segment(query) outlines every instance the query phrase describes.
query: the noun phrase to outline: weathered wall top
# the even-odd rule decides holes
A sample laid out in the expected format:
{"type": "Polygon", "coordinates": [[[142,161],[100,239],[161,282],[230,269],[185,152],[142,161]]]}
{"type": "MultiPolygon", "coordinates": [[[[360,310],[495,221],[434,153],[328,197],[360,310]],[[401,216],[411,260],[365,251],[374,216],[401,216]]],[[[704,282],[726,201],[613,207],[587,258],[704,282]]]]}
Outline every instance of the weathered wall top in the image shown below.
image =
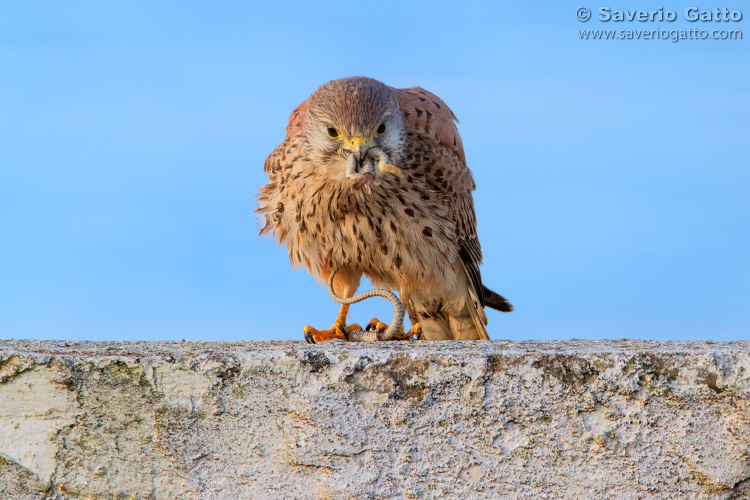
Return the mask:
{"type": "Polygon", "coordinates": [[[27,499],[108,498],[199,499],[268,498],[311,499],[430,498],[704,498],[717,499],[750,498],[750,343],[607,341],[520,342],[413,342],[369,344],[278,342],[214,343],[184,342],[143,342],[123,343],[0,341],[0,498],[27,499]]]}

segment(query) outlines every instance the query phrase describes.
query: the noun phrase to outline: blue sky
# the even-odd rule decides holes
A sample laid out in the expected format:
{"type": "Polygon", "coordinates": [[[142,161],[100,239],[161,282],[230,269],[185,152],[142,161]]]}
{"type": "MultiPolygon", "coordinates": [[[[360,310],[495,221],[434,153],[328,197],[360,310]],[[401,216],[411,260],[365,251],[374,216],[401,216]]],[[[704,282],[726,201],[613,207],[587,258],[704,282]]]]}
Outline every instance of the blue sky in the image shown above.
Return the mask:
{"type": "MultiPolygon", "coordinates": [[[[368,75],[396,87],[419,85],[439,95],[458,115],[469,165],[478,184],[475,200],[484,257],[483,281],[515,303],[515,313],[488,312],[492,339],[641,338],[667,340],[700,339],[727,340],[750,338],[750,28],[745,3],[726,6],[746,11],[739,23],[604,23],[596,19],[599,6],[627,7],[586,2],[460,2],[266,3],[260,7],[247,2],[3,2],[0,15],[0,338],[120,340],[191,339],[209,340],[300,339],[306,322],[323,329],[332,323],[338,306],[306,272],[292,270],[285,250],[269,238],[259,238],[254,196],[264,183],[263,160],[282,139],[289,112],[320,85],[339,76],[368,75]],[[580,40],[579,29],[712,29],[743,29],[744,40],[580,40]],[[585,24],[576,19],[576,8],[587,5],[595,16],[585,24]]],[[[352,308],[355,321],[391,317],[387,303],[374,298],[352,308]]],[[[627,9],[666,7],[681,14],[691,3],[628,2],[627,9]]]]}

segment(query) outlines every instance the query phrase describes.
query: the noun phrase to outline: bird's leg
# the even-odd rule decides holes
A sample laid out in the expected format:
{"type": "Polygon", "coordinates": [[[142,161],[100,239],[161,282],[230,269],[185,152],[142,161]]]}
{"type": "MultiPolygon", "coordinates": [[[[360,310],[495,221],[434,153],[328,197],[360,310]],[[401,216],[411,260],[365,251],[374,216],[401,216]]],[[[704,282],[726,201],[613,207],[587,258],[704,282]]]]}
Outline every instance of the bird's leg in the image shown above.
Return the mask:
{"type": "Polygon", "coordinates": [[[342,304],[340,308],[339,313],[332,327],[327,330],[318,330],[308,325],[305,326],[304,333],[305,340],[309,343],[317,343],[333,339],[337,339],[346,341],[348,337],[348,333],[354,330],[362,329],[359,324],[346,325],[346,320],[349,308],[349,304],[342,304]]]}
{"type": "MultiPolygon", "coordinates": [[[[334,339],[347,340],[348,333],[352,331],[361,329],[360,324],[354,324],[347,326],[346,321],[349,308],[349,304],[342,304],[333,326],[327,330],[318,330],[308,325],[305,326],[304,333],[305,340],[309,343],[316,343],[334,339]]],[[[347,298],[353,296],[357,289],[361,278],[361,272],[355,272],[345,266],[338,270],[334,278],[334,290],[340,295],[347,298]]],[[[330,269],[321,269],[320,276],[327,282],[331,271],[330,269]]]]}
{"type": "MultiPolygon", "coordinates": [[[[418,322],[413,324],[411,329],[406,333],[403,324],[400,327],[391,340],[409,340],[416,336],[416,340],[421,340],[422,334],[422,329],[421,324],[418,322]]],[[[382,334],[388,327],[388,325],[381,322],[377,318],[373,318],[367,325],[365,329],[369,331],[374,331],[382,334]]],[[[401,303],[405,310],[407,310],[407,302],[405,294],[402,288],[401,297],[401,303]]]]}

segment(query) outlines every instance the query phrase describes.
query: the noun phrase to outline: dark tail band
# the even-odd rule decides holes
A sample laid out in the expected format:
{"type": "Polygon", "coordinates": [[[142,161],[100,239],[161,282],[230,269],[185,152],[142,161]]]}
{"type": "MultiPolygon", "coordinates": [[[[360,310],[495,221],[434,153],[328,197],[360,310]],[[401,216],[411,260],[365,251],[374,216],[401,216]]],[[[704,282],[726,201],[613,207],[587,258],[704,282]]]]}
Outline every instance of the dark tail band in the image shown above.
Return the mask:
{"type": "Polygon", "coordinates": [[[484,290],[485,302],[486,306],[499,311],[504,312],[510,312],[514,310],[513,305],[506,299],[502,296],[491,290],[485,286],[483,286],[484,290]]]}

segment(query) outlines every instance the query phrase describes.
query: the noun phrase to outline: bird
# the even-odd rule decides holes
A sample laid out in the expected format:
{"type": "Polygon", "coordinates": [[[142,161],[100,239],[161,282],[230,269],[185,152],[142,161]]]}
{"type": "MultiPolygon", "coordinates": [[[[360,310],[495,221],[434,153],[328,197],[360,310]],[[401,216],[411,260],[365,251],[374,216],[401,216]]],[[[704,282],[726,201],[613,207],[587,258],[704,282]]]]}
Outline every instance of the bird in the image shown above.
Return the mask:
{"type": "MultiPolygon", "coordinates": [[[[284,141],[268,156],[263,167],[270,179],[257,196],[257,210],[263,225],[259,234],[272,233],[278,243],[287,247],[292,267],[305,269],[323,284],[334,273],[333,290],[342,297],[353,297],[364,275],[375,287],[397,291],[413,326],[407,333],[402,326],[395,339],[456,340],[488,339],[485,306],[507,313],[514,309],[508,300],[483,285],[479,265],[483,262],[472,193],[476,186],[466,160],[455,114],[439,97],[420,87],[397,89],[371,78],[360,76],[333,80],[321,86],[290,113],[284,141]]],[[[341,305],[332,327],[324,331],[305,325],[305,338],[312,343],[333,339],[347,340],[348,333],[361,328],[358,324],[347,325],[349,305],[341,305]]],[[[366,328],[382,331],[387,325],[374,318],[366,328]]]]}

